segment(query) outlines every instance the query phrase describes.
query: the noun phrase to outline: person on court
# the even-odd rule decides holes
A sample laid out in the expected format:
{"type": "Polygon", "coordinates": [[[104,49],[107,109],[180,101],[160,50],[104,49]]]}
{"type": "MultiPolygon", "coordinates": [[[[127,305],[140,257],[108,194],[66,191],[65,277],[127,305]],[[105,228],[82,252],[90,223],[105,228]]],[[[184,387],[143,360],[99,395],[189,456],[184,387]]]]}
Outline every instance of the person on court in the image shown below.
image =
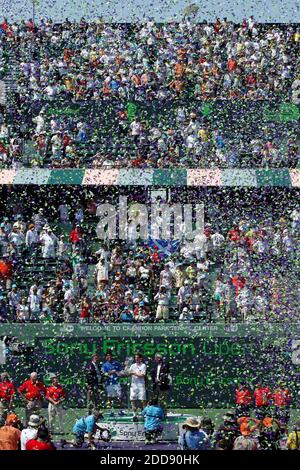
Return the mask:
{"type": "Polygon", "coordinates": [[[136,422],[138,421],[137,412],[137,401],[141,402],[142,408],[143,410],[146,406],[146,375],[147,369],[146,365],[143,361],[143,356],[140,354],[135,354],[135,361],[130,367],[128,373],[131,377],[130,398],[131,403],[134,416],[133,417],[133,421],[136,422]]]}

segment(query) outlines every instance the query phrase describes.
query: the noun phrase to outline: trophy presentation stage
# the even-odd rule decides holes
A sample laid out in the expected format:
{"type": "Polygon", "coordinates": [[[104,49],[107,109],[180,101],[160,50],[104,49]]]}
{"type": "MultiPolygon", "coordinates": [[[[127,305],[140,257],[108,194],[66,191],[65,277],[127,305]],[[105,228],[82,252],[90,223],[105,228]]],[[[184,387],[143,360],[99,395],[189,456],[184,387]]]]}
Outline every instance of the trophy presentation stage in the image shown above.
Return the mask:
{"type": "MultiPolygon", "coordinates": [[[[145,441],[144,422],[143,417],[139,417],[139,422],[132,422],[133,416],[132,412],[123,416],[107,417],[105,415],[105,420],[99,422],[99,427],[107,429],[110,431],[112,437],[112,441],[145,441]]],[[[163,420],[163,431],[157,440],[162,441],[177,441],[179,436],[182,432],[182,425],[190,415],[169,412],[164,422],[163,420]]],[[[96,438],[101,434],[98,432],[96,438]]]]}

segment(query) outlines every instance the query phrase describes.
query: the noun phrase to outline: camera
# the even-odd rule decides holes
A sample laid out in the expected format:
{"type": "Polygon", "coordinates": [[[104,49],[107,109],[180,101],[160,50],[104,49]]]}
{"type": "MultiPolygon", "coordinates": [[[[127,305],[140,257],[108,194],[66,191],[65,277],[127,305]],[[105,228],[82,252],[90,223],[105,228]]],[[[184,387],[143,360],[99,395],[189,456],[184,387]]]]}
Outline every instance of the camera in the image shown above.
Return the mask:
{"type": "Polygon", "coordinates": [[[15,356],[26,355],[32,354],[34,350],[34,346],[29,346],[25,343],[24,342],[20,342],[18,338],[13,336],[4,336],[1,338],[5,346],[6,352],[6,354],[11,354],[15,356]]]}

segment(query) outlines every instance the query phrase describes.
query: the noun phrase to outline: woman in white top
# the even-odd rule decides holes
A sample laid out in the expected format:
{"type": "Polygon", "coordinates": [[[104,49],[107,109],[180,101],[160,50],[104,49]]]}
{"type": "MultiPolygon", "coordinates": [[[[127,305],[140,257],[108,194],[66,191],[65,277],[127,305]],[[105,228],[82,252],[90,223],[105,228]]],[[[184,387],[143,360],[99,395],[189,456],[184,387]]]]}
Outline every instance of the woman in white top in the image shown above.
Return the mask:
{"type": "Polygon", "coordinates": [[[223,276],[220,274],[217,279],[215,283],[214,292],[214,299],[217,305],[218,316],[222,318],[224,311],[224,306],[227,289],[227,285],[225,281],[223,280],[223,276]]]}
{"type": "Polygon", "coordinates": [[[21,322],[25,322],[30,320],[30,309],[28,304],[26,298],[23,298],[20,304],[17,307],[17,311],[16,309],[17,315],[17,320],[21,322]]]}
{"type": "Polygon", "coordinates": [[[105,259],[100,259],[97,264],[96,267],[95,271],[97,279],[97,289],[99,290],[102,288],[103,284],[103,283],[107,283],[109,274],[108,265],[105,259]]]}

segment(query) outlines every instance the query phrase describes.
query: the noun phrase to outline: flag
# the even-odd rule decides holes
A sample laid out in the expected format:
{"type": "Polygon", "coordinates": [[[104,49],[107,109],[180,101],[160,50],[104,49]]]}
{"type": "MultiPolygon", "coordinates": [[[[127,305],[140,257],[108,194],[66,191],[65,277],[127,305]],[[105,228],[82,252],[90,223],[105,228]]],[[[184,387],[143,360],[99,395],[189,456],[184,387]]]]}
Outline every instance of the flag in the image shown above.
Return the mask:
{"type": "Polygon", "coordinates": [[[163,256],[163,258],[166,258],[178,251],[179,251],[180,247],[180,240],[161,240],[150,238],[148,240],[148,247],[153,249],[156,245],[157,246],[159,251],[163,256]]]}

